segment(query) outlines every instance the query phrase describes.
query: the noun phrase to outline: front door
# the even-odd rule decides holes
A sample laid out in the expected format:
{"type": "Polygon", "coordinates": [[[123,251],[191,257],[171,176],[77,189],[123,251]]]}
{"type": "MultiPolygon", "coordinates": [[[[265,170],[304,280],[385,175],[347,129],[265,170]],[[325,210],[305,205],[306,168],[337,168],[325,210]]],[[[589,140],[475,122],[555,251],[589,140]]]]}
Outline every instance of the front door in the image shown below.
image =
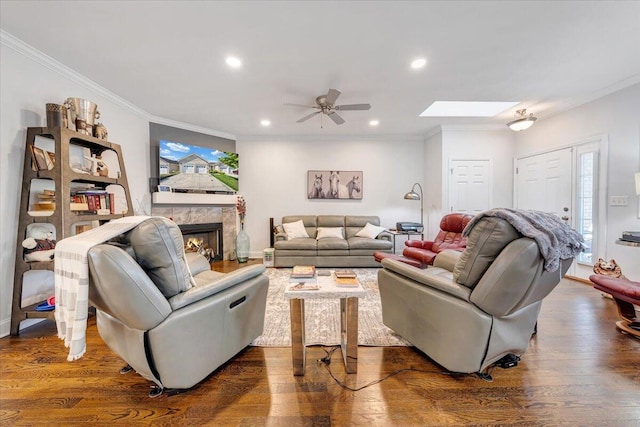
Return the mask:
{"type": "Polygon", "coordinates": [[[516,171],[516,208],[521,209],[549,212],[554,214],[571,224],[573,215],[571,211],[572,203],[571,179],[572,175],[572,148],[564,149],[518,159],[516,171]]]}

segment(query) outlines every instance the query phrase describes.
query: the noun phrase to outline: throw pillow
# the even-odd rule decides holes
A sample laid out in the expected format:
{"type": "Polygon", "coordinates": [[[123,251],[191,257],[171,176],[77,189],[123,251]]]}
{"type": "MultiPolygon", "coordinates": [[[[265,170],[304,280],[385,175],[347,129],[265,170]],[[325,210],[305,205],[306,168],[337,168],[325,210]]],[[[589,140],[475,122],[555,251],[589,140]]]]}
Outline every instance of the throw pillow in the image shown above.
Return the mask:
{"type": "Polygon", "coordinates": [[[386,229],[384,227],[376,226],[370,223],[367,223],[364,228],[357,232],[355,236],[374,239],[382,232],[386,229]]]}
{"type": "Polygon", "coordinates": [[[305,228],[302,220],[291,223],[286,223],[282,224],[284,230],[287,235],[289,240],[299,238],[308,238],[309,236],[305,228]]]}
{"type": "Polygon", "coordinates": [[[343,227],[319,227],[317,230],[317,235],[316,239],[319,240],[325,238],[331,238],[331,237],[335,238],[344,239],[343,231],[343,227]]]}

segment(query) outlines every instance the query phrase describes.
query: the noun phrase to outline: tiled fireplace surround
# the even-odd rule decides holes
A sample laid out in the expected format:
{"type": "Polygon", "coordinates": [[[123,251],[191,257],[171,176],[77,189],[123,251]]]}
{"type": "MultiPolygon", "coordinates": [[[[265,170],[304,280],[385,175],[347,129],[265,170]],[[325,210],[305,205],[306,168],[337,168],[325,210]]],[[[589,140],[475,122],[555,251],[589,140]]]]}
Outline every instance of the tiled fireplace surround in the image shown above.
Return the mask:
{"type": "Polygon", "coordinates": [[[237,228],[236,221],[237,219],[235,206],[172,206],[152,205],[151,210],[151,215],[163,216],[171,219],[179,225],[190,224],[217,223],[222,223],[223,241],[223,259],[227,260],[231,259],[231,255],[235,250],[235,237],[237,233],[237,228]]]}

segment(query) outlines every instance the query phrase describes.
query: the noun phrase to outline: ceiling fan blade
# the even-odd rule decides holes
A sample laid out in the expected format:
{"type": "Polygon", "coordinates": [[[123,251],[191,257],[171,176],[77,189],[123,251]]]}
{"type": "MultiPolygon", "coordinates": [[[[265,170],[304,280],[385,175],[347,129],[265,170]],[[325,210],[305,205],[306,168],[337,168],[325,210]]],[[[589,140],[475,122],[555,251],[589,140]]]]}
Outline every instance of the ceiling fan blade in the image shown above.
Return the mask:
{"type": "Polygon", "coordinates": [[[350,104],[348,105],[343,105],[335,106],[334,109],[336,110],[340,110],[344,111],[347,110],[368,110],[371,108],[371,104],[350,104]]]}
{"type": "Polygon", "coordinates": [[[291,103],[285,103],[282,105],[289,106],[301,107],[308,108],[321,108],[317,106],[306,105],[291,103]]]}
{"type": "Polygon", "coordinates": [[[340,96],[341,92],[335,89],[329,89],[329,90],[326,96],[326,103],[330,105],[333,105],[339,96],[340,96]]]}
{"type": "Polygon", "coordinates": [[[330,118],[338,125],[345,123],[345,120],[335,112],[331,112],[333,113],[328,114],[329,118],[330,118]]]}
{"type": "Polygon", "coordinates": [[[297,119],[297,123],[300,123],[305,121],[320,113],[321,113],[321,111],[317,111],[312,113],[311,113],[305,116],[298,120],[297,119]]]}

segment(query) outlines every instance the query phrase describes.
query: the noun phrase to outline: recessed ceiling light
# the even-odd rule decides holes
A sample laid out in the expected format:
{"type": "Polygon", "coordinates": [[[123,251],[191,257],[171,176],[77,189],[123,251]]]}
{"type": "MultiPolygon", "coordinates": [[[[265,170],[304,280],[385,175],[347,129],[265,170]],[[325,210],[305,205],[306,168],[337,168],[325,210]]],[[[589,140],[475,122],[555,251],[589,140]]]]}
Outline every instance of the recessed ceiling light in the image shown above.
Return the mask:
{"type": "Polygon", "coordinates": [[[369,123],[370,126],[377,126],[379,125],[379,121],[377,120],[371,120],[369,123]]]}
{"type": "Polygon", "coordinates": [[[411,62],[411,68],[414,69],[419,69],[425,66],[427,61],[426,60],[425,58],[417,58],[411,62]]]}
{"type": "Polygon", "coordinates": [[[242,62],[239,58],[235,57],[227,57],[225,61],[228,66],[232,68],[239,68],[242,66],[242,62]]]}
{"type": "Polygon", "coordinates": [[[270,126],[271,122],[269,120],[265,119],[260,121],[261,125],[266,127],[270,126]]]}
{"type": "Polygon", "coordinates": [[[446,101],[436,101],[419,115],[422,117],[492,117],[518,104],[518,102],[468,102],[446,101]]]}

